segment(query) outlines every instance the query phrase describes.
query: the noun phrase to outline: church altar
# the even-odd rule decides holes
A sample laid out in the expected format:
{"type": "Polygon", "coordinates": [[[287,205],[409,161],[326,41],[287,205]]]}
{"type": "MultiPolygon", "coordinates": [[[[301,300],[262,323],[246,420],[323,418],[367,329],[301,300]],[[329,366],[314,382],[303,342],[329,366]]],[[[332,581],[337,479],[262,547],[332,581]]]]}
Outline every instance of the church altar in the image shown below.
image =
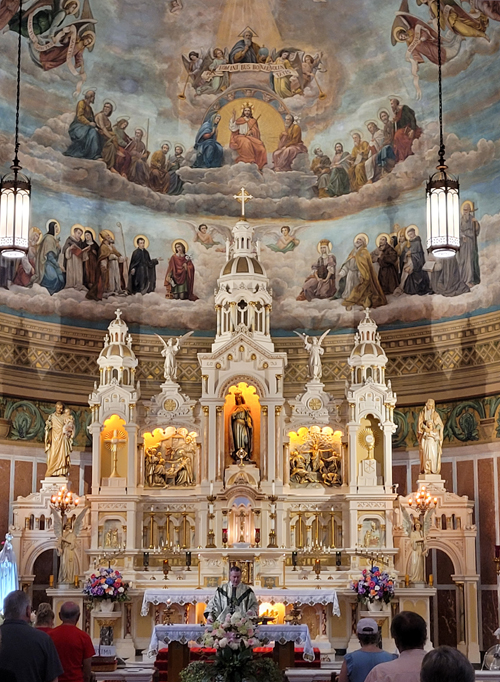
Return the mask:
{"type": "MultiPolygon", "coordinates": [[[[253,587],[257,600],[261,603],[267,602],[272,604],[279,603],[286,605],[292,604],[312,606],[318,604],[325,606],[331,603],[333,615],[340,616],[340,609],[336,591],[332,589],[316,589],[292,588],[286,589],[278,588],[273,589],[253,587]]],[[[177,588],[158,588],[156,589],[146,589],[144,594],[141,612],[141,616],[148,616],[149,604],[157,605],[162,604],[178,604],[182,606],[188,604],[207,603],[213,596],[214,588],[189,589],[177,588]]]]}
{"type": "MultiPolygon", "coordinates": [[[[304,646],[304,651],[303,656],[304,660],[314,660],[314,652],[308,626],[306,625],[262,625],[257,627],[257,637],[264,637],[269,642],[274,642],[280,644],[291,642],[299,646],[304,646]]],[[[149,655],[157,654],[161,641],[168,646],[172,642],[178,642],[182,644],[186,644],[192,641],[200,643],[206,627],[202,625],[191,625],[177,624],[175,625],[158,625],[154,628],[149,648],[149,655]]]]}

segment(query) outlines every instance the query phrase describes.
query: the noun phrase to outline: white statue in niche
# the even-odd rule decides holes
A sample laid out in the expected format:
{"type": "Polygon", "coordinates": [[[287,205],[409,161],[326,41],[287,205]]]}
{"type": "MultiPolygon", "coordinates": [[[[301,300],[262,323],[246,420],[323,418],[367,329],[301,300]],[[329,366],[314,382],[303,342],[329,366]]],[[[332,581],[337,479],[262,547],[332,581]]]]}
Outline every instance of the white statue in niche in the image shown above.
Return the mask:
{"type": "Polygon", "coordinates": [[[324,349],[321,344],[330,331],[328,328],[320,337],[315,336],[311,337],[296,331],[293,332],[303,340],[305,348],[309,353],[308,372],[310,379],[317,381],[321,380],[322,376],[322,366],[321,357],[324,353],[324,349]]]}
{"type": "Polygon", "coordinates": [[[435,512],[435,508],[428,509],[423,517],[411,515],[407,509],[401,505],[403,520],[403,528],[410,539],[411,553],[408,569],[408,573],[411,583],[415,584],[420,583],[425,583],[425,559],[428,553],[428,549],[426,541],[430,529],[432,516],[435,512]]]}
{"type": "Polygon", "coordinates": [[[156,334],[162,342],[163,346],[162,355],[165,359],[164,366],[164,377],[166,381],[176,381],[177,377],[177,367],[176,356],[181,346],[183,341],[195,332],[191,331],[176,339],[174,344],[174,337],[169,338],[167,342],[160,336],[156,334]]]}
{"type": "Polygon", "coordinates": [[[60,562],[58,578],[58,584],[70,584],[74,582],[76,572],[75,568],[75,557],[77,538],[82,527],[87,508],[84,508],[78,515],[70,518],[60,516],[57,512],[53,512],[54,525],[54,529],[57,540],[57,552],[60,558],[60,562]]]}
{"type": "Polygon", "coordinates": [[[70,457],[73,446],[73,438],[75,434],[75,425],[74,418],[69,408],[64,409],[64,404],[59,400],[55,406],[55,412],[49,415],[46,421],[45,428],[45,451],[47,455],[47,463],[46,478],[51,477],[64,477],[68,476],[70,464],[70,457]]]}
{"type": "Polygon", "coordinates": [[[417,431],[417,436],[419,443],[420,465],[420,473],[427,474],[440,474],[444,426],[440,416],[435,408],[435,401],[432,399],[428,399],[423,410],[419,413],[417,431]]]}

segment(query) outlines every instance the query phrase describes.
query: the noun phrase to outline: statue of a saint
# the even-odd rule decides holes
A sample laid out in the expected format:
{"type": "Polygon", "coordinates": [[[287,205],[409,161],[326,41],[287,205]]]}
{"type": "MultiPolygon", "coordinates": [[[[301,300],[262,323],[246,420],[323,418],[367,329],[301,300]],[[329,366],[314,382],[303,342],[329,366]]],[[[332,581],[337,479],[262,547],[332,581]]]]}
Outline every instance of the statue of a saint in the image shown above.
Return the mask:
{"type": "Polygon", "coordinates": [[[55,412],[48,416],[45,426],[45,451],[47,454],[47,465],[46,478],[51,477],[67,477],[69,472],[70,462],[70,455],[72,451],[75,428],[74,419],[68,407],[65,411],[63,402],[57,401],[55,408],[55,412]]]}
{"type": "Polygon", "coordinates": [[[175,382],[177,378],[177,369],[176,356],[181,346],[183,340],[189,337],[194,331],[190,331],[182,336],[175,339],[172,336],[166,343],[163,338],[157,334],[158,338],[162,341],[163,349],[161,353],[165,360],[164,365],[164,377],[167,382],[175,382]]]}
{"type": "Polygon", "coordinates": [[[438,413],[435,408],[435,401],[432,399],[428,399],[423,410],[419,413],[417,431],[417,435],[419,443],[420,465],[420,473],[425,474],[440,474],[444,425],[438,413]]]}
{"type": "Polygon", "coordinates": [[[423,526],[422,523],[422,516],[411,516],[408,510],[400,502],[403,518],[403,527],[410,540],[411,554],[408,569],[408,573],[411,583],[425,583],[425,559],[428,553],[426,541],[431,525],[432,516],[435,512],[435,508],[428,509],[423,517],[423,526]]]}
{"type": "Polygon", "coordinates": [[[62,518],[57,512],[53,512],[55,534],[57,538],[57,552],[60,558],[60,562],[58,580],[58,584],[73,584],[76,572],[75,557],[77,537],[82,527],[87,508],[84,508],[78,515],[71,518],[62,518]]]}
{"type": "Polygon", "coordinates": [[[230,416],[233,447],[231,454],[234,460],[242,462],[244,460],[250,461],[251,457],[253,442],[253,422],[249,406],[245,404],[244,398],[240,389],[234,392],[235,403],[230,416]]]}
{"type": "Polygon", "coordinates": [[[310,380],[316,381],[320,381],[322,377],[322,368],[321,357],[324,353],[324,349],[321,344],[322,344],[323,340],[330,331],[328,328],[320,337],[313,336],[313,337],[295,331],[294,333],[303,339],[305,348],[309,353],[308,372],[310,380]]]}

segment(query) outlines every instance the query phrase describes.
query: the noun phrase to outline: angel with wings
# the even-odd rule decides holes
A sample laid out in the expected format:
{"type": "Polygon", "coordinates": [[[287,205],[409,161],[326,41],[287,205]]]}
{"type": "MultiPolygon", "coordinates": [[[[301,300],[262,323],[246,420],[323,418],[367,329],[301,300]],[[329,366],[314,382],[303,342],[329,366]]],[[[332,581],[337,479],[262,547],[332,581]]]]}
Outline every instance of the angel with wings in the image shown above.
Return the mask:
{"type": "Polygon", "coordinates": [[[72,584],[76,573],[75,558],[77,539],[82,527],[87,510],[86,506],[78,515],[74,515],[70,518],[60,516],[57,512],[53,511],[54,529],[57,540],[57,552],[60,559],[60,564],[58,578],[58,584],[72,584]]]}
{"type": "Polygon", "coordinates": [[[202,63],[201,78],[200,84],[196,89],[196,95],[210,94],[214,95],[227,89],[229,85],[229,72],[216,73],[218,67],[227,64],[229,57],[227,47],[224,51],[220,48],[216,48],[206,56],[202,63]]]}
{"type": "Polygon", "coordinates": [[[264,224],[255,226],[255,234],[256,240],[263,243],[271,250],[275,252],[287,253],[293,251],[300,243],[298,236],[299,233],[310,226],[309,224],[299,226],[293,229],[289,225],[284,225],[280,227],[279,233],[276,233],[276,224],[264,224]],[[267,237],[272,238],[275,243],[265,243],[267,237]]]}
{"type": "Polygon", "coordinates": [[[423,517],[423,525],[421,516],[417,516],[411,515],[409,511],[400,501],[403,519],[403,527],[410,540],[411,550],[411,554],[408,572],[411,583],[425,583],[425,559],[428,553],[426,541],[431,525],[432,516],[435,512],[435,508],[428,509],[423,517]]]}
{"type": "Polygon", "coordinates": [[[322,368],[321,357],[324,353],[324,349],[321,344],[330,331],[328,328],[320,337],[315,336],[311,337],[305,334],[295,331],[293,332],[303,340],[305,348],[309,353],[308,371],[310,379],[317,381],[321,380],[322,374],[322,368]]]}
{"type": "Polygon", "coordinates": [[[171,382],[175,381],[177,378],[177,369],[176,356],[180,348],[183,341],[193,334],[193,330],[175,339],[173,337],[169,338],[167,342],[160,336],[156,334],[163,344],[163,349],[161,353],[165,359],[164,366],[164,377],[166,381],[171,382]]]}
{"type": "Polygon", "coordinates": [[[214,247],[217,252],[225,253],[226,251],[225,243],[228,239],[232,242],[232,232],[230,228],[219,224],[213,224],[209,226],[204,223],[198,225],[186,220],[181,220],[179,221],[190,227],[193,233],[193,241],[202,245],[207,249],[214,247]],[[215,241],[219,234],[223,241],[215,241]]]}

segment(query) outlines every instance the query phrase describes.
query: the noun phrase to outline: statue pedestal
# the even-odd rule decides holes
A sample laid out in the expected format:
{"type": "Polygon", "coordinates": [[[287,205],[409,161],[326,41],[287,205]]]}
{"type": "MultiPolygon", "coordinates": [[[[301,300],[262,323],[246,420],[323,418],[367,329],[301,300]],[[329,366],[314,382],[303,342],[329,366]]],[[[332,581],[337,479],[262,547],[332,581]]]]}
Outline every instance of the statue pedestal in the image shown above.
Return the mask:
{"type": "Polygon", "coordinates": [[[370,488],[383,485],[383,479],[380,473],[380,464],[374,459],[364,459],[359,463],[358,486],[358,491],[363,492],[363,488],[370,488]]]}
{"type": "Polygon", "coordinates": [[[68,489],[69,481],[67,477],[50,477],[42,480],[41,483],[41,492],[47,493],[51,495],[59,492],[60,488],[64,486],[68,489]]]}
{"type": "Polygon", "coordinates": [[[224,479],[225,481],[225,486],[228,487],[240,483],[258,487],[260,480],[260,471],[254,462],[248,462],[243,465],[235,464],[231,465],[225,469],[224,479]]]}
{"type": "Polygon", "coordinates": [[[123,493],[126,488],[127,483],[127,479],[123,477],[109,477],[105,478],[102,478],[101,485],[101,491],[111,495],[123,495],[123,493]]]}
{"type": "Polygon", "coordinates": [[[419,488],[425,485],[426,489],[445,492],[445,481],[441,478],[440,474],[420,474],[418,478],[417,483],[418,488],[419,488]]]}

